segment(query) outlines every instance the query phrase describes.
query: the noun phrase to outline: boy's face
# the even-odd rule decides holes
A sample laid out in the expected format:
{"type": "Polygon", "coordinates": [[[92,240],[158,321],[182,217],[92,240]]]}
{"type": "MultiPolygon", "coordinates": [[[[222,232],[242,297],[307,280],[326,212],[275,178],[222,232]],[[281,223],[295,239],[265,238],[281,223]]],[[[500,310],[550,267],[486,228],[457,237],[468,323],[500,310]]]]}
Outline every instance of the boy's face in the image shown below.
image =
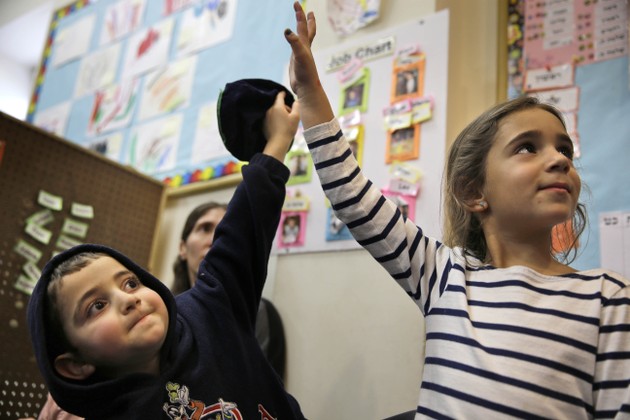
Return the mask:
{"type": "Polygon", "coordinates": [[[70,343],[77,349],[77,356],[85,363],[91,364],[108,376],[118,376],[134,372],[158,373],[159,367],[160,350],[167,334],[169,320],[166,305],[157,292],[141,284],[135,275],[112,257],[101,257],[79,271],[63,277],[59,291],[58,304],[62,325],[70,343]]]}

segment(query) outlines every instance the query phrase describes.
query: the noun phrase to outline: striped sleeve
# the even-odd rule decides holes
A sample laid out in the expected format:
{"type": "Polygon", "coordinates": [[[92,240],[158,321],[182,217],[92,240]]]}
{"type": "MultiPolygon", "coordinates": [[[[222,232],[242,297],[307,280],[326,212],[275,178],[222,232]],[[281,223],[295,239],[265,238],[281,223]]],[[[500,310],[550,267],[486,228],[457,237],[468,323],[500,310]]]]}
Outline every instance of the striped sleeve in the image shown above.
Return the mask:
{"type": "Polygon", "coordinates": [[[595,418],[605,418],[626,419],[630,418],[630,284],[613,276],[606,275],[604,287],[620,289],[607,299],[607,293],[602,292],[602,312],[593,387],[595,406],[595,418]]]}
{"type": "Polygon", "coordinates": [[[440,246],[439,242],[424,236],[421,229],[410,220],[404,218],[396,205],[382,194],[378,187],[365,177],[340,129],[338,122],[334,120],[311,128],[304,132],[324,192],[330,201],[337,217],[347,225],[357,242],[369,252],[416,302],[424,310],[427,301],[432,301],[438,297],[440,292],[440,281],[430,283],[432,278],[442,278],[434,261],[425,257],[435,257],[436,251],[440,246]],[[434,294],[430,299],[426,298],[434,294]]]}

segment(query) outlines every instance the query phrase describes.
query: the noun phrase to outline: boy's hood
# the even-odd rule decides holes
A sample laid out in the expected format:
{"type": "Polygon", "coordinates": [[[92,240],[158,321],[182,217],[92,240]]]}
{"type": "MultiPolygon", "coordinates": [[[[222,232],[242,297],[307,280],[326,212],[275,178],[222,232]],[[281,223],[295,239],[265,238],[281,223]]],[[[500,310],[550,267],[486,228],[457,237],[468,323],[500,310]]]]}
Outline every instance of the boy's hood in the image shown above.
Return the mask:
{"type": "Polygon", "coordinates": [[[92,377],[82,381],[75,381],[61,377],[54,370],[53,359],[59,352],[59,341],[50,330],[46,322],[45,296],[52,272],[62,262],[75,255],[85,252],[95,252],[108,254],[137,275],[141,282],[157,292],[165,302],[169,313],[169,325],[165,347],[162,352],[162,363],[165,364],[165,357],[171,353],[172,336],[175,328],[177,314],[174,297],[166,285],[118,251],[102,245],[90,244],[81,244],[57,255],[46,264],[34,289],[28,305],[27,318],[33,349],[39,369],[52,396],[59,406],[72,413],[86,417],[101,405],[104,413],[110,411],[113,406],[126,403],[114,400],[137,398],[130,391],[141,383],[150,383],[156,379],[149,375],[137,374],[111,380],[102,380],[92,377]]]}

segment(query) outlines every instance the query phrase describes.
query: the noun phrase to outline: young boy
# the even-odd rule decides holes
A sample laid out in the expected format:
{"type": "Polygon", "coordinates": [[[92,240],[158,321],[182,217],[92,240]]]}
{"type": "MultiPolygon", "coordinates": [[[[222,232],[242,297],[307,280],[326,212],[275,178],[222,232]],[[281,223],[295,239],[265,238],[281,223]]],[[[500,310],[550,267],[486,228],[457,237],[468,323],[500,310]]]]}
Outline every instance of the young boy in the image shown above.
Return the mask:
{"type": "Polygon", "coordinates": [[[239,419],[304,418],[296,400],[286,392],[281,380],[266,360],[255,338],[255,320],[267,271],[268,257],[279,221],[289,170],[282,163],[300,121],[296,104],[289,110],[284,104],[284,93],[280,93],[266,114],[263,129],[267,142],[262,153],[254,155],[242,171],[243,180],[236,190],[223,219],[217,228],[213,245],[199,267],[197,280],[193,288],[175,297],[164,284],[122,254],[105,246],[88,244],[78,246],[56,256],[46,266],[29,302],[28,321],[37,361],[52,397],[64,410],[90,419],[123,418],[170,418],[175,419],[226,418],[239,419]]]}

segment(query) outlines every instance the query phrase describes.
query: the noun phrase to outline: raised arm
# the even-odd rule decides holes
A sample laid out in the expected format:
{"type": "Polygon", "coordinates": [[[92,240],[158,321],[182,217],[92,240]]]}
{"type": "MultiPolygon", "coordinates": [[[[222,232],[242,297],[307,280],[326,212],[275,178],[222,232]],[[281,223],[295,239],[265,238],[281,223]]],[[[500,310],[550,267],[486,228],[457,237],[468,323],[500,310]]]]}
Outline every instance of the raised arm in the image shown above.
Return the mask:
{"type": "Polygon", "coordinates": [[[306,15],[299,3],[294,2],[297,34],[286,28],[284,35],[292,50],[289,72],[291,87],[298,97],[302,122],[305,129],[304,134],[323,189],[337,217],[345,223],[354,237],[388,272],[423,309],[426,301],[433,292],[429,290],[437,282],[421,284],[421,279],[439,278],[445,265],[444,261],[436,262],[435,255],[439,244],[433,239],[424,237],[421,230],[410,220],[403,217],[396,204],[385,198],[379,188],[364,176],[342,132],[320,80],[311,49],[311,45],[316,33],[316,22],[313,13],[306,15]],[[431,260],[424,261],[427,254],[431,260]]]}
{"type": "Polygon", "coordinates": [[[200,293],[223,293],[215,285],[218,280],[230,299],[235,317],[243,324],[253,328],[262,291],[267,274],[268,261],[286,192],[285,185],[290,172],[283,162],[285,156],[295,135],[299,121],[298,105],[296,101],[291,108],[286,107],[284,101],[284,93],[279,93],[273,105],[266,113],[262,129],[267,141],[263,153],[256,153],[242,170],[243,180],[237,188],[229,204],[224,218],[217,227],[213,244],[200,267],[198,281],[200,293]]]}
{"type": "Polygon", "coordinates": [[[316,22],[314,14],[310,12],[306,16],[299,2],[295,1],[294,6],[296,21],[297,34],[286,28],[284,34],[292,49],[289,72],[291,88],[297,96],[300,103],[300,112],[304,130],[316,125],[330,121],[335,117],[326,94],[321,84],[316,66],[311,50],[311,45],[316,33],[316,22]]]}

